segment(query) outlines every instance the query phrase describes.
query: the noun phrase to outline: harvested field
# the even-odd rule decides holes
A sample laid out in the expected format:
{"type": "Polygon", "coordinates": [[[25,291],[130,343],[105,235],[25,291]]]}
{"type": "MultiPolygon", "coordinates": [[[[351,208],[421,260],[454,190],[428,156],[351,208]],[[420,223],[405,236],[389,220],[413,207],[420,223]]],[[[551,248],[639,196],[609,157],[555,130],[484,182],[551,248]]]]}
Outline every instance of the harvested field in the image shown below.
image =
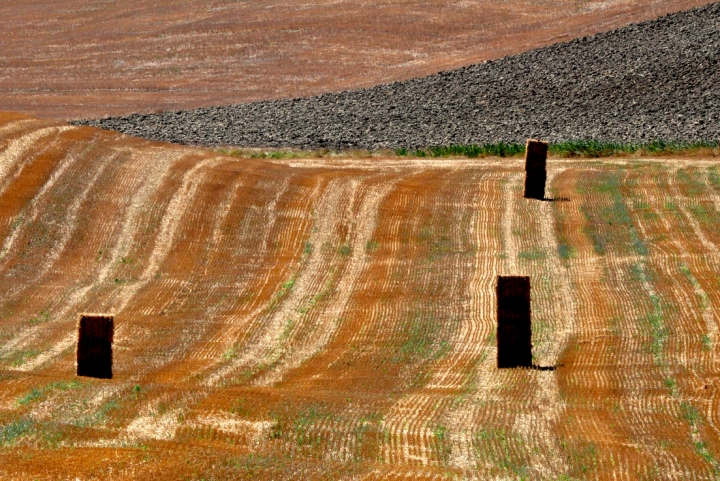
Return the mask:
{"type": "Polygon", "coordinates": [[[0,479],[316,479],[336,477],[363,479],[429,478],[510,479],[714,479],[720,471],[718,309],[720,302],[720,177],[717,162],[699,159],[549,160],[547,192],[565,203],[523,200],[523,159],[382,159],[240,160],[204,150],[159,144],[114,133],[2,113],[0,117],[0,231],[0,479]],[[534,365],[558,367],[554,370],[496,369],[496,276],[531,276],[534,365]],[[115,316],[113,380],[75,377],[76,315],[80,312],[112,312],[115,316]]]}
{"type": "Polygon", "coordinates": [[[624,143],[675,142],[719,142],[720,132],[720,1],[707,5],[603,33],[433,75],[361,89],[299,99],[277,100],[82,121],[78,122],[153,140],[209,146],[278,147],[350,149],[390,149],[490,143],[524,143],[527,138],[540,138],[554,143],[589,140],[624,143]]]}
{"type": "Polygon", "coordinates": [[[0,5],[3,33],[0,52],[0,108],[58,119],[92,118],[313,95],[403,80],[517,53],[709,3],[708,0],[563,0],[552,2],[474,0],[457,2],[444,0],[321,1],[291,0],[242,1],[232,0],[81,1],[77,0],[3,0],[0,5]]]}

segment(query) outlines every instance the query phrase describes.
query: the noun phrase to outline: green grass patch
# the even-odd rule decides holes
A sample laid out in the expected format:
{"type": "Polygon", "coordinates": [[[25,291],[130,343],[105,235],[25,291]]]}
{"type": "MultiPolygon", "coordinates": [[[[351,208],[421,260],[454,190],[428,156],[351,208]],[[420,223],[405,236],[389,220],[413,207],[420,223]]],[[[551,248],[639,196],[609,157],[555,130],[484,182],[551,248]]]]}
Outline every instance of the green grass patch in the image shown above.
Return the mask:
{"type": "Polygon", "coordinates": [[[679,262],[679,270],[683,275],[691,284],[696,291],[696,295],[698,299],[701,309],[705,310],[710,307],[710,301],[708,296],[698,281],[694,276],[687,265],[683,262],[679,262]]]}
{"type": "Polygon", "coordinates": [[[298,411],[289,404],[286,404],[270,414],[274,421],[269,433],[270,439],[294,440],[299,447],[308,447],[317,446],[322,440],[322,434],[312,428],[318,424],[334,417],[334,414],[328,410],[326,406],[320,403],[313,403],[298,411]]]}
{"type": "Polygon", "coordinates": [[[17,400],[17,404],[21,405],[25,405],[36,401],[43,397],[44,392],[41,389],[33,388],[32,390],[17,400]]]}
{"type": "Polygon", "coordinates": [[[447,462],[450,457],[451,451],[451,442],[447,427],[438,424],[432,427],[434,441],[432,445],[432,449],[436,455],[443,463],[447,462]]]}
{"type": "Polygon", "coordinates": [[[708,179],[710,184],[715,188],[720,188],[720,172],[719,172],[717,167],[712,167],[708,169],[708,179]]]}
{"type": "Polygon", "coordinates": [[[688,207],[689,210],[694,217],[702,224],[712,229],[717,230],[720,226],[720,214],[713,205],[708,202],[701,203],[693,202],[688,207]]]}
{"type": "Polygon", "coordinates": [[[435,157],[466,157],[471,158],[491,156],[496,157],[514,157],[524,155],[525,151],[525,145],[514,143],[496,143],[492,144],[483,144],[453,145],[429,147],[423,150],[428,156],[435,157]]]}
{"type": "Polygon", "coordinates": [[[708,334],[703,334],[701,338],[701,341],[703,346],[703,350],[707,351],[708,352],[712,351],[712,342],[708,334]]]}
{"type": "Polygon", "coordinates": [[[35,422],[28,418],[21,418],[10,423],[0,428],[0,446],[9,446],[13,445],[21,438],[26,435],[31,434],[35,431],[36,427],[35,422]]]}
{"type": "Polygon", "coordinates": [[[236,415],[243,417],[247,417],[251,415],[253,410],[246,397],[242,397],[237,399],[236,399],[232,406],[230,407],[229,412],[236,415]]]}
{"type": "Polygon", "coordinates": [[[568,459],[570,468],[570,479],[586,479],[589,474],[597,469],[598,465],[598,449],[594,443],[585,441],[574,443],[572,447],[563,442],[565,453],[568,459]]]}
{"type": "Polygon", "coordinates": [[[371,254],[375,253],[379,249],[380,245],[378,241],[374,239],[371,239],[366,242],[366,247],[365,249],[367,254],[371,254]]]}
{"type": "Polygon", "coordinates": [[[563,242],[562,242],[558,244],[558,253],[559,257],[565,260],[569,259],[573,256],[574,252],[573,248],[567,244],[563,242]]]}
{"type": "Polygon", "coordinates": [[[20,397],[16,402],[19,405],[26,405],[41,400],[49,393],[55,391],[62,391],[79,389],[84,386],[81,382],[75,380],[71,381],[57,381],[40,388],[33,388],[26,394],[20,397]]]}
{"type": "Polygon", "coordinates": [[[419,311],[414,314],[404,330],[408,334],[405,340],[401,345],[398,352],[395,357],[395,362],[407,361],[413,358],[425,358],[432,351],[439,328],[433,317],[419,311]]]}
{"type": "Polygon", "coordinates": [[[120,408],[120,402],[117,398],[112,398],[107,401],[96,411],[71,423],[76,427],[85,428],[104,422],[108,418],[110,413],[120,408]]]}
{"type": "Polygon", "coordinates": [[[31,349],[29,350],[24,350],[12,352],[5,358],[8,361],[15,367],[19,367],[29,360],[39,355],[42,351],[35,349],[31,349]]]}
{"type": "Polygon", "coordinates": [[[451,237],[448,234],[448,228],[444,225],[424,225],[416,236],[416,242],[428,249],[428,253],[427,260],[431,261],[436,261],[453,252],[453,245],[451,237]]]}
{"type": "Polygon", "coordinates": [[[588,213],[586,208],[582,205],[581,209],[588,224],[582,227],[582,231],[592,242],[594,251],[599,255],[604,255],[606,252],[606,242],[596,225],[592,222],[591,214],[588,213]]]}
{"type": "Polygon", "coordinates": [[[320,440],[318,435],[313,436],[311,430],[313,426],[323,420],[331,418],[333,415],[321,406],[310,406],[309,408],[300,412],[294,420],[293,427],[298,445],[317,444],[320,440]]]}
{"type": "Polygon", "coordinates": [[[702,181],[699,173],[695,170],[679,169],[676,175],[679,184],[683,189],[688,197],[695,197],[704,194],[707,189],[707,185],[702,181]]]}
{"type": "Polygon", "coordinates": [[[651,347],[651,351],[655,360],[656,364],[660,365],[663,361],[663,350],[669,334],[667,329],[664,324],[664,314],[658,295],[651,295],[651,301],[653,305],[653,311],[644,318],[643,322],[649,325],[652,338],[651,347]]]}
{"type": "MultiPolygon", "coordinates": [[[[699,426],[703,424],[704,420],[702,415],[698,409],[694,407],[689,401],[683,401],[680,405],[680,415],[690,426],[693,433],[697,434],[699,431],[699,426]]],[[[714,474],[717,476],[720,470],[720,464],[718,461],[709,450],[706,442],[701,440],[697,440],[692,443],[696,453],[713,467],[714,474]]]]}
{"type": "Polygon", "coordinates": [[[30,319],[29,318],[29,323],[33,325],[41,324],[47,322],[50,318],[48,310],[41,310],[38,314],[38,315],[30,319]]]}
{"type": "Polygon", "coordinates": [[[692,203],[688,208],[695,218],[696,218],[701,222],[707,222],[709,215],[708,210],[704,206],[697,203],[692,203]]]}
{"type": "MultiPolygon", "coordinates": [[[[392,150],[382,149],[378,150],[356,149],[339,150],[335,149],[323,149],[307,150],[287,148],[270,150],[257,148],[219,148],[214,150],[220,153],[238,158],[253,159],[345,158],[350,159],[389,157],[464,157],[468,158],[489,157],[522,157],[525,153],[525,143],[501,143],[465,144],[456,144],[420,147],[403,147],[392,150]]],[[[720,142],[675,142],[657,141],[646,143],[626,143],[604,142],[593,140],[573,140],[559,143],[549,143],[549,155],[564,158],[595,158],[608,157],[686,155],[720,156],[720,142]]]]}
{"type": "Polygon", "coordinates": [[[683,401],[680,406],[680,412],[681,418],[688,422],[688,423],[692,428],[696,428],[702,421],[702,416],[698,410],[693,405],[686,401],[683,401]]]}
{"type": "Polygon", "coordinates": [[[525,261],[532,261],[546,259],[547,255],[542,249],[538,248],[534,248],[529,251],[523,251],[518,254],[518,258],[525,261]]]}
{"type": "Polygon", "coordinates": [[[712,465],[715,476],[718,474],[718,462],[710,452],[708,449],[707,443],[703,441],[694,441],[694,447],[697,454],[704,459],[707,463],[712,465]]]}
{"type": "Polygon", "coordinates": [[[720,142],[677,142],[655,141],[647,143],[626,143],[604,142],[592,140],[573,140],[549,145],[549,154],[564,157],[577,157],[592,158],[622,156],[648,156],[671,155],[720,155],[720,142]]]}
{"type": "Polygon", "coordinates": [[[292,277],[282,284],[279,290],[270,301],[270,310],[274,310],[277,306],[282,298],[286,296],[293,288],[296,281],[296,275],[293,275],[292,277]]]}
{"type": "Polygon", "coordinates": [[[291,318],[288,318],[285,323],[285,327],[280,337],[280,341],[286,341],[289,337],[295,325],[295,320],[291,318]]]}
{"type": "MultiPolygon", "coordinates": [[[[643,156],[684,155],[697,155],[716,156],[720,155],[720,142],[676,142],[656,141],[645,143],[626,143],[604,142],[593,140],[573,140],[559,143],[550,143],[548,151],[551,156],[566,158],[587,158],[643,156]]],[[[466,157],[470,158],[491,156],[496,157],[512,157],[525,156],[525,143],[486,143],[484,144],[458,144],[409,149],[405,148],[396,149],[395,154],[399,156],[432,157],[466,157]]]]}
{"type": "Polygon", "coordinates": [[[473,437],[473,444],[476,458],[479,462],[494,467],[490,470],[494,476],[511,473],[514,479],[529,479],[528,465],[524,455],[526,451],[521,435],[509,433],[502,429],[494,428],[487,428],[476,432],[473,437]]]}
{"type": "Polygon", "coordinates": [[[412,374],[408,372],[411,388],[418,388],[422,386],[428,381],[430,373],[429,365],[447,355],[452,350],[452,343],[446,338],[459,327],[459,322],[458,318],[449,318],[439,317],[432,312],[418,307],[406,315],[399,330],[400,336],[391,344],[387,346],[392,352],[389,361],[395,364],[404,364],[414,366],[412,374]]]}
{"type": "MultiPolygon", "coordinates": [[[[664,346],[669,336],[669,331],[665,323],[665,318],[666,314],[672,314],[675,310],[672,306],[666,302],[657,294],[654,293],[649,295],[651,307],[649,313],[639,319],[640,324],[647,328],[651,337],[650,350],[653,356],[655,364],[660,366],[664,364],[663,353],[664,346]]],[[[629,274],[632,280],[638,283],[645,284],[650,284],[654,277],[652,273],[648,271],[647,266],[642,262],[638,262],[631,265],[629,274]]]]}
{"type": "Polygon", "coordinates": [[[647,202],[643,201],[638,201],[634,200],[633,203],[633,210],[641,215],[645,220],[652,221],[659,219],[660,216],[655,212],[653,211],[651,207],[647,202]]]}
{"type": "Polygon", "coordinates": [[[676,396],[679,394],[676,381],[674,379],[670,378],[666,378],[664,381],[664,385],[668,388],[670,396],[676,396]]]}
{"type": "MultiPolygon", "coordinates": [[[[621,190],[622,184],[617,173],[603,175],[589,184],[588,189],[598,197],[610,197],[610,204],[599,209],[585,205],[581,205],[581,210],[586,220],[586,224],[582,230],[592,241],[596,253],[603,255],[607,250],[609,238],[613,240],[613,244],[623,247],[629,245],[635,253],[645,256],[649,254],[649,250],[645,242],[641,239],[635,226],[621,190]]],[[[645,209],[644,215],[649,214],[645,209]]]]}

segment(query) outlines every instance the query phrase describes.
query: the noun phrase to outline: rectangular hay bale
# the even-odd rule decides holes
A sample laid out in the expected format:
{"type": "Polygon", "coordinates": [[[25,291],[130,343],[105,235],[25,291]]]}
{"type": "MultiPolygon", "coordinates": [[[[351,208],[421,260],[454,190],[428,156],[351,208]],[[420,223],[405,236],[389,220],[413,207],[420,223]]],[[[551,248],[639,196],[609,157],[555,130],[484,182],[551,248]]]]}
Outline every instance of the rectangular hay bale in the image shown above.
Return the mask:
{"type": "Polygon", "coordinates": [[[526,173],[524,198],[544,199],[545,194],[547,153],[549,145],[548,142],[530,139],[526,143],[525,169],[526,173]]]}
{"type": "Polygon", "coordinates": [[[80,314],[78,324],[78,340],[76,353],[77,357],[77,375],[97,378],[112,379],[112,346],[114,331],[114,319],[112,315],[98,314],[80,314]]]}
{"type": "Polygon", "coordinates": [[[498,368],[531,367],[532,363],[531,317],[530,294],[530,278],[522,276],[498,276],[496,289],[497,305],[497,360],[498,368]]]}

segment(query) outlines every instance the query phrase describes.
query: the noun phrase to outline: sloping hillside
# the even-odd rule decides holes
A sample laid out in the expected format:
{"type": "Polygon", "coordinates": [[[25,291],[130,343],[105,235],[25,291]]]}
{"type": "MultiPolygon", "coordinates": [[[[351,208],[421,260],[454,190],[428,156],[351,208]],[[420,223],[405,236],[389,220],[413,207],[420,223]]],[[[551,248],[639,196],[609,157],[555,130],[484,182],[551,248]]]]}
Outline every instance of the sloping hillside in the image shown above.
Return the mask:
{"type": "Polygon", "coordinates": [[[523,143],[526,138],[542,138],[555,142],[589,139],[625,143],[661,141],[706,142],[720,140],[720,1],[709,5],[612,31],[426,77],[369,88],[300,99],[270,101],[78,122],[150,139],[188,144],[319,148],[408,148],[455,144],[513,142],[523,143]]]}
{"type": "Polygon", "coordinates": [[[428,0],[266,0],[262,1],[134,0],[3,0],[0,4],[0,21],[3,31],[0,53],[0,108],[58,119],[91,118],[312,95],[362,87],[422,76],[520,52],[708,3],[704,0],[564,0],[551,2],[475,0],[469,1],[428,0]]]}
{"type": "Polygon", "coordinates": [[[714,479],[720,471],[718,332],[720,296],[720,173],[714,159],[550,161],[548,194],[568,201],[542,202],[522,199],[523,166],[520,160],[239,160],[207,151],[153,143],[87,127],[75,127],[3,113],[0,117],[0,471],[1,479],[303,479],[312,478],[627,479],[714,479]],[[535,364],[556,370],[496,369],[494,281],[497,275],[531,275],[535,364]],[[74,377],[75,314],[89,311],[116,314],[115,377],[109,381],[74,377]]]}

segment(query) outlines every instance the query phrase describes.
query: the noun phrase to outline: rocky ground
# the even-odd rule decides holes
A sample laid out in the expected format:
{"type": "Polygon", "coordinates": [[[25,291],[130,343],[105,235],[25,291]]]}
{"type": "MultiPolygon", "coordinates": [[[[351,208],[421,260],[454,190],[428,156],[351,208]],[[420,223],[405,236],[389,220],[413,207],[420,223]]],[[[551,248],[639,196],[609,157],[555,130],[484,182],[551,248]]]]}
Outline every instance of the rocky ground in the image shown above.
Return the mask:
{"type": "Polygon", "coordinates": [[[720,139],[720,2],[623,28],[431,76],[367,88],[300,99],[278,100],[94,120],[80,120],[73,123],[96,126],[154,140],[211,146],[226,145],[266,147],[331,148],[390,148],[490,142],[521,142],[531,136],[556,141],[576,139],[628,142],[665,141],[714,141],[720,139]]]}
{"type": "Polygon", "coordinates": [[[529,0],[469,0],[274,0],[252,1],[224,0],[125,0],[121,2],[101,0],[54,0],[50,9],[45,0],[3,0],[0,4],[3,34],[0,62],[0,110],[19,112],[42,118],[66,121],[84,118],[98,118],[320,95],[421,77],[519,53],[708,4],[715,0],[556,0],[548,3],[529,0]]]}

